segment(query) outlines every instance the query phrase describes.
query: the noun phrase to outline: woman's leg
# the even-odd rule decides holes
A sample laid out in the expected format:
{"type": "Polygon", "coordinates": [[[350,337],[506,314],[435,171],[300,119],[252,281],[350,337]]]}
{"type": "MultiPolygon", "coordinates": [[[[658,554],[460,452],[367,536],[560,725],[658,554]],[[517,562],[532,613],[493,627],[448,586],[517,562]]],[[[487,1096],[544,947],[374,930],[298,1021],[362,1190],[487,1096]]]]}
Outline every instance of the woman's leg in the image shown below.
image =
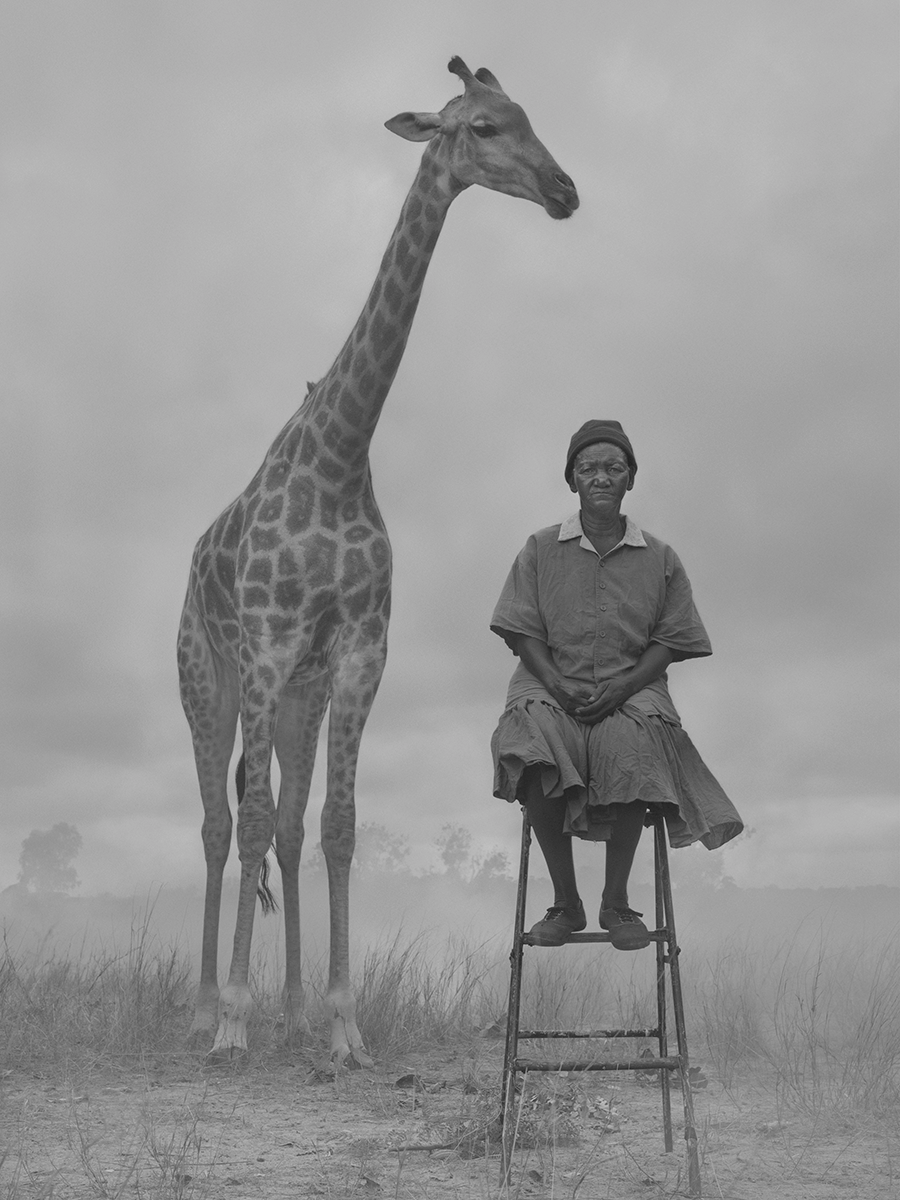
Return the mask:
{"type": "Polygon", "coordinates": [[[627,886],[636,850],[644,827],[647,805],[642,801],[636,801],[628,804],[615,805],[616,818],[612,825],[612,834],[606,845],[606,874],[601,906],[602,910],[628,908],[627,886]]]}
{"type": "Polygon", "coordinates": [[[540,767],[531,767],[524,773],[520,787],[525,809],[546,863],[554,889],[554,901],[556,905],[575,909],[580,903],[574,868],[571,836],[563,833],[566,805],[564,798],[548,798],[544,796],[541,782],[540,767]]]}

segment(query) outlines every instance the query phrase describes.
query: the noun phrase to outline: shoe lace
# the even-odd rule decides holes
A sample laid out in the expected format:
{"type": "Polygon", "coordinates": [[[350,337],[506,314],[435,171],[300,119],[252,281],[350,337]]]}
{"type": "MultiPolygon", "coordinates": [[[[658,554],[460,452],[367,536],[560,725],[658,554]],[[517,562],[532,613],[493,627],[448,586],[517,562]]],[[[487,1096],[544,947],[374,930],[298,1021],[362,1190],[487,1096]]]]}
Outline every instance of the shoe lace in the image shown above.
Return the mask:
{"type": "Polygon", "coordinates": [[[564,905],[554,905],[549,908],[544,919],[550,921],[573,911],[564,905]]]}
{"type": "Polygon", "coordinates": [[[618,908],[613,910],[623,923],[636,923],[644,915],[640,912],[627,908],[618,908]]]}

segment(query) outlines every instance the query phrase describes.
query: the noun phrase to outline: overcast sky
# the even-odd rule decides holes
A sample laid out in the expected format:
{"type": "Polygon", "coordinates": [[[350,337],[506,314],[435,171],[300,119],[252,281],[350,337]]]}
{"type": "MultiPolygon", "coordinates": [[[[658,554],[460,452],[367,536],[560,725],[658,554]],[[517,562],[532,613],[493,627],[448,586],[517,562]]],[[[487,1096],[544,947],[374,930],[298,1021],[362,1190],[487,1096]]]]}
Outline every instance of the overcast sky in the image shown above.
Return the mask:
{"type": "MultiPolygon", "coordinates": [[[[553,222],[537,205],[473,188],[455,201],[436,250],[409,345],[371,447],[376,494],[395,547],[395,595],[388,667],[363,743],[357,793],[359,817],[406,834],[420,863],[446,821],[468,825],[480,848],[516,851],[516,812],[491,796],[490,738],[514,661],[487,623],[511,561],[529,533],[574,509],[562,475],[568,437],[587,417],[619,418],[634,443],[640,470],[625,511],[680,552],[714,646],[713,658],[674,666],[669,682],[687,730],[753,830],[718,854],[740,886],[898,883],[897,5],[891,0],[709,0],[358,2],[144,0],[67,3],[4,0],[0,9],[0,271],[2,275],[3,817],[0,887],[14,881],[22,838],[64,820],[81,830],[83,892],[202,882],[201,813],[188,732],[178,699],[174,641],[194,541],[253,476],[271,440],[335,356],[363,304],[422,152],[382,126],[399,110],[439,110],[460,88],[445,66],[452,54],[493,71],[579,190],[582,206],[569,222],[553,222]]],[[[307,828],[317,842],[323,773],[317,771],[307,828]]]]}

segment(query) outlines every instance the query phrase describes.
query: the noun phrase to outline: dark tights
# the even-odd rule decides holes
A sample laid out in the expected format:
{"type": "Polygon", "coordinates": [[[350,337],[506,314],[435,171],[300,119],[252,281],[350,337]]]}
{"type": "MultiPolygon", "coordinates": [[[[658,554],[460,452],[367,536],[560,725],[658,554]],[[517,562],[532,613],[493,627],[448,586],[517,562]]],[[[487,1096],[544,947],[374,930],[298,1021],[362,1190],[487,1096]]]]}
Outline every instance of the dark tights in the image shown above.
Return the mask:
{"type": "MultiPolygon", "coordinates": [[[[539,768],[526,771],[521,787],[528,817],[546,862],[554,889],[554,904],[570,907],[577,906],[579,899],[574,867],[571,835],[563,833],[566,804],[561,798],[548,799],[543,796],[539,768]]],[[[627,885],[637,846],[643,829],[647,805],[640,800],[632,803],[615,806],[616,814],[610,839],[606,843],[606,872],[601,909],[628,907],[627,885]]]]}

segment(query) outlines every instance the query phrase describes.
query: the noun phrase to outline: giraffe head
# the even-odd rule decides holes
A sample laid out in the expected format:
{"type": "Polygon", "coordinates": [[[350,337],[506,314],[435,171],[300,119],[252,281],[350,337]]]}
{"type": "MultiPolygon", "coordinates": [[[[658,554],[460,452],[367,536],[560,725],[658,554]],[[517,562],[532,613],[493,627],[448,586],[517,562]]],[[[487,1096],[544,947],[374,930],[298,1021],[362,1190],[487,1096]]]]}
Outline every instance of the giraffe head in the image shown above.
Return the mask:
{"type": "Polygon", "coordinates": [[[387,129],[411,141],[441,140],[437,144],[456,188],[461,189],[475,184],[538,203],[555,219],[567,218],[580,205],[575,186],[535,135],[523,109],[506,95],[495,76],[483,67],[473,75],[458,56],[450,60],[447,68],[462,80],[465,86],[464,95],[453,98],[439,113],[403,112],[385,123],[387,129]]]}

